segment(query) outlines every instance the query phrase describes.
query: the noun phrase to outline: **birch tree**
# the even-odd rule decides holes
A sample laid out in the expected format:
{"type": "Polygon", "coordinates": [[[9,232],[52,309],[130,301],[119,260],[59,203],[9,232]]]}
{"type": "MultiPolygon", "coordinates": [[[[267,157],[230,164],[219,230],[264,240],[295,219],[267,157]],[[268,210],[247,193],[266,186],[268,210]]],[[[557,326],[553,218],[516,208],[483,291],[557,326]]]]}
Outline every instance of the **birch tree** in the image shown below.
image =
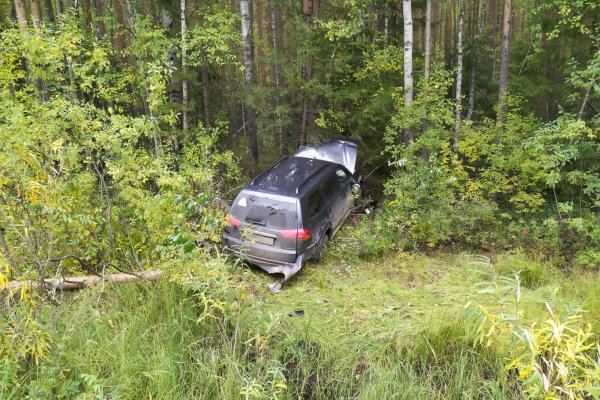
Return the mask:
{"type": "Polygon", "coordinates": [[[403,0],[404,39],[404,91],[405,107],[411,107],[413,100],[413,78],[412,63],[413,41],[413,28],[411,4],[411,0],[403,0]]]}
{"type": "Polygon", "coordinates": [[[455,102],[455,136],[453,140],[453,144],[456,145],[456,135],[460,131],[461,115],[461,95],[463,68],[463,45],[462,41],[463,35],[463,18],[464,12],[462,0],[458,0],[458,6],[459,10],[458,21],[457,44],[457,66],[456,79],[455,102]]]}
{"type": "Polygon", "coordinates": [[[509,58],[510,32],[512,5],[512,0],[504,0],[504,7],[503,21],[502,34],[502,41],[500,57],[499,86],[499,97],[497,119],[503,126],[506,120],[506,115],[508,108],[506,94],[508,78],[509,58]]]}
{"type": "MultiPolygon", "coordinates": [[[[181,58],[183,77],[182,82],[182,126],[184,134],[188,131],[188,119],[187,115],[188,101],[188,91],[186,75],[187,71],[186,48],[186,14],[185,16],[186,8],[186,0],[180,0],[181,36],[181,49],[182,53],[181,58]]],[[[177,151],[177,143],[175,140],[175,148],[177,151]]]]}
{"type": "Polygon", "coordinates": [[[27,13],[25,5],[24,0],[15,0],[15,9],[19,28],[22,34],[26,33],[28,30],[28,22],[27,13]]]}
{"type": "Polygon", "coordinates": [[[252,50],[250,13],[248,0],[240,0],[241,25],[242,41],[242,54],[244,69],[244,80],[246,91],[245,114],[245,130],[248,136],[250,154],[252,162],[255,165],[259,162],[259,157],[256,122],[257,114],[255,109],[247,101],[254,84],[254,63],[252,50]]]}
{"type": "MultiPolygon", "coordinates": [[[[411,108],[413,101],[413,72],[412,68],[413,36],[413,28],[411,4],[411,0],[403,0],[404,39],[404,92],[405,108],[411,108]]],[[[412,129],[406,129],[404,133],[404,141],[405,145],[409,145],[413,138],[413,134],[412,129]]]]}

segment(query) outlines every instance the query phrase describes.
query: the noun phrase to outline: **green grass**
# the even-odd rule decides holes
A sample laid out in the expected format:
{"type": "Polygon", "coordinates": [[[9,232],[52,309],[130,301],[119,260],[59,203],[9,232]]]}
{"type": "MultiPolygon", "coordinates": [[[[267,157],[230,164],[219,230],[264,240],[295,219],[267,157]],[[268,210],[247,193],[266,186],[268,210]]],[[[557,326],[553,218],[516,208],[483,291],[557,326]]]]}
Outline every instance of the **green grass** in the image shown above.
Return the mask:
{"type": "Polygon", "coordinates": [[[470,300],[493,306],[499,297],[480,293],[479,282],[497,274],[508,275],[519,269],[524,277],[522,293],[524,307],[532,318],[543,318],[546,299],[563,312],[586,307],[585,319],[598,325],[599,309],[597,275],[575,275],[568,277],[563,273],[518,253],[500,255],[494,258],[494,265],[473,262],[481,259],[465,255],[447,255],[419,256],[400,253],[372,261],[361,260],[346,251],[341,240],[333,244],[320,264],[309,264],[275,296],[266,286],[275,278],[254,268],[240,265],[235,271],[236,280],[246,291],[246,301],[220,318],[209,318],[197,322],[203,311],[202,302],[194,291],[168,281],[94,287],[66,297],[62,305],[45,308],[45,321],[54,334],[52,357],[9,386],[5,381],[0,390],[1,398],[68,398],[84,394],[84,398],[163,399],[233,399],[237,398],[332,399],[520,398],[517,386],[503,380],[501,355],[497,349],[483,347],[475,342],[463,320],[463,307],[470,300]],[[304,310],[303,317],[288,316],[294,310],[304,310]]]}

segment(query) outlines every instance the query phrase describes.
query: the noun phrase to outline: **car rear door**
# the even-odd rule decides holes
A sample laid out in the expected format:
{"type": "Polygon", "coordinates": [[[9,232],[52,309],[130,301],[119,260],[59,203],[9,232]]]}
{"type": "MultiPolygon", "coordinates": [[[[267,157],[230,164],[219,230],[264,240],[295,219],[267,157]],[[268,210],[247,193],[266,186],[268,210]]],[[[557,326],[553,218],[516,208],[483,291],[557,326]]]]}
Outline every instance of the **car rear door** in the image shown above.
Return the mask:
{"type": "Polygon", "coordinates": [[[330,218],[329,216],[331,213],[330,207],[327,203],[323,195],[323,191],[317,188],[307,195],[306,200],[306,208],[303,212],[302,219],[304,228],[308,229],[312,235],[312,241],[310,245],[314,245],[319,238],[319,234],[323,229],[324,226],[330,218]]]}
{"type": "Polygon", "coordinates": [[[338,218],[334,227],[336,230],[345,220],[351,212],[353,207],[352,185],[353,181],[352,177],[348,171],[341,167],[337,167],[334,172],[335,186],[337,190],[336,201],[336,209],[338,209],[338,218]]]}

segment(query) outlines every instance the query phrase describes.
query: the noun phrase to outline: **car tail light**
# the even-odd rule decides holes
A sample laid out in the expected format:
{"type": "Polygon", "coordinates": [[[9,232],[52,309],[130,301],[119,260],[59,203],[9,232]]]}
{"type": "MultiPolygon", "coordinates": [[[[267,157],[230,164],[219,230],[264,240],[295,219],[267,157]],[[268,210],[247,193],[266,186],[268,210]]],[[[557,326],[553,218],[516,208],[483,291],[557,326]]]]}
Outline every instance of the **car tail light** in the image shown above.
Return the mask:
{"type": "Polygon", "coordinates": [[[241,225],[241,221],[232,216],[228,214],[227,213],[224,217],[226,225],[231,226],[232,226],[235,228],[239,227],[241,225]]]}
{"type": "Polygon", "coordinates": [[[310,239],[312,237],[312,233],[308,230],[303,228],[302,229],[284,230],[281,231],[281,235],[285,238],[291,239],[306,240],[310,239]]]}

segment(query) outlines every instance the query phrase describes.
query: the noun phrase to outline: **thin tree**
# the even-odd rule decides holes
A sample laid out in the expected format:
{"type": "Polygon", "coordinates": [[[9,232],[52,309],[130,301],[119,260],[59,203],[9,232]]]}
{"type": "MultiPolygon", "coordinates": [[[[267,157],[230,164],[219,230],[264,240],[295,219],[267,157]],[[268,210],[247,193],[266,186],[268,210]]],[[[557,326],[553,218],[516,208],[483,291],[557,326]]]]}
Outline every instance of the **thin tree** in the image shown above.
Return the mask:
{"type": "Polygon", "coordinates": [[[45,8],[44,9],[46,17],[46,19],[50,22],[55,22],[55,18],[54,13],[52,6],[52,0],[45,0],[44,3],[45,8]]]}
{"type": "Polygon", "coordinates": [[[15,9],[19,28],[22,34],[25,34],[28,30],[28,22],[27,13],[25,5],[24,0],[15,0],[15,9]]]}
{"type": "Polygon", "coordinates": [[[503,25],[502,34],[502,43],[500,57],[499,86],[499,99],[497,120],[503,125],[505,124],[508,107],[506,95],[508,78],[509,60],[510,32],[512,7],[512,0],[505,0],[504,5],[503,25]]]}
{"type": "Polygon", "coordinates": [[[482,0],[481,5],[481,14],[479,18],[478,30],[475,41],[474,47],[473,60],[470,75],[469,87],[468,100],[468,108],[466,118],[471,121],[474,109],[474,100],[476,72],[479,53],[481,44],[481,40],[483,35],[483,31],[485,24],[485,17],[486,1],[482,0]]]}
{"type": "Polygon", "coordinates": [[[493,80],[495,76],[496,64],[497,58],[495,55],[497,47],[497,41],[498,19],[498,0],[490,0],[489,22],[491,25],[491,30],[489,46],[492,55],[491,59],[492,63],[492,68],[490,69],[489,80],[493,80]]]}
{"type": "Polygon", "coordinates": [[[247,100],[253,88],[254,82],[254,64],[252,48],[250,12],[248,0],[240,0],[241,25],[242,43],[242,54],[244,69],[244,81],[246,90],[245,119],[245,129],[248,136],[250,154],[252,163],[256,165],[259,160],[258,142],[256,121],[257,115],[256,110],[249,104],[247,100]]]}
{"type": "Polygon", "coordinates": [[[424,78],[425,88],[427,88],[429,79],[430,68],[431,50],[431,29],[432,7],[431,0],[427,0],[426,3],[425,33],[425,43],[424,66],[424,78]]]}
{"type": "MultiPolygon", "coordinates": [[[[412,66],[413,38],[413,26],[411,4],[411,0],[403,0],[404,39],[404,92],[405,108],[411,108],[413,101],[413,73],[412,66]]],[[[413,139],[413,134],[411,129],[406,129],[404,133],[404,141],[407,146],[413,139]]]]}
{"type": "Polygon", "coordinates": [[[86,23],[88,27],[93,28],[92,6],[91,0],[82,0],[81,3],[85,17],[86,23]]]}
{"type": "Polygon", "coordinates": [[[95,0],[96,14],[97,18],[96,19],[96,25],[97,35],[99,39],[103,39],[106,34],[106,28],[104,19],[105,9],[104,0],[95,0]]]}
{"type": "MultiPolygon", "coordinates": [[[[431,43],[432,39],[431,30],[432,6],[432,0],[426,0],[426,7],[425,30],[425,44],[424,67],[424,82],[425,86],[423,95],[424,99],[425,107],[427,107],[428,94],[429,90],[430,61],[431,57],[431,43]]],[[[424,162],[427,162],[429,155],[428,149],[424,146],[421,150],[421,156],[424,162]]],[[[423,119],[422,126],[423,133],[427,130],[428,124],[427,118],[423,119]]]]}
{"type": "Polygon", "coordinates": [[[42,20],[42,11],[39,2],[39,0],[30,0],[30,6],[32,18],[33,23],[34,27],[38,27],[41,24],[42,20]]]}
{"type": "Polygon", "coordinates": [[[274,99],[277,123],[277,131],[279,138],[279,151],[282,156],[286,153],[286,131],[281,120],[280,109],[280,99],[283,88],[283,79],[282,68],[279,61],[277,52],[282,50],[282,36],[280,32],[281,26],[281,13],[275,2],[271,0],[269,5],[271,28],[271,43],[272,49],[275,54],[272,71],[276,90],[274,97],[274,99]]]}
{"type": "Polygon", "coordinates": [[[445,66],[446,70],[450,70],[452,66],[452,6],[449,2],[446,7],[445,15],[444,30],[444,52],[445,66]]]}
{"type": "MultiPolygon", "coordinates": [[[[305,93],[303,97],[302,112],[302,116],[300,128],[299,140],[300,144],[305,144],[307,141],[307,133],[309,122],[310,113],[313,107],[308,95],[305,93]]],[[[302,12],[307,23],[308,29],[312,29],[313,16],[317,14],[318,10],[318,1],[314,0],[302,0],[302,12]]],[[[310,56],[305,56],[309,59],[302,65],[302,78],[307,81],[312,78],[312,68],[310,56]]]]}
{"type": "Polygon", "coordinates": [[[64,11],[64,7],[61,0],[54,0],[54,5],[56,21],[60,21],[61,20],[61,16],[64,11]]]}
{"type": "Polygon", "coordinates": [[[461,91],[462,87],[463,69],[463,23],[464,9],[462,0],[458,0],[458,12],[457,51],[457,67],[456,78],[455,101],[455,135],[452,142],[453,142],[454,151],[457,143],[457,135],[460,130],[461,119],[462,95],[461,91]]]}
{"type": "Polygon", "coordinates": [[[114,46],[116,55],[118,59],[123,59],[123,51],[126,47],[127,36],[126,35],[126,24],[123,7],[121,0],[112,0],[113,11],[116,21],[114,29],[114,46]]]}
{"type": "MultiPolygon", "coordinates": [[[[185,136],[188,129],[188,100],[187,71],[187,64],[186,53],[187,49],[186,36],[186,0],[180,0],[180,14],[181,26],[180,30],[181,38],[181,49],[182,51],[181,60],[183,76],[182,83],[182,128],[185,136]]],[[[175,139],[175,149],[177,152],[177,142],[175,139]]]]}
{"type": "Polygon", "coordinates": [[[582,119],[586,106],[589,100],[590,94],[595,82],[595,76],[593,76],[585,92],[584,98],[581,105],[579,110],[577,119],[580,120],[582,119]]]}

